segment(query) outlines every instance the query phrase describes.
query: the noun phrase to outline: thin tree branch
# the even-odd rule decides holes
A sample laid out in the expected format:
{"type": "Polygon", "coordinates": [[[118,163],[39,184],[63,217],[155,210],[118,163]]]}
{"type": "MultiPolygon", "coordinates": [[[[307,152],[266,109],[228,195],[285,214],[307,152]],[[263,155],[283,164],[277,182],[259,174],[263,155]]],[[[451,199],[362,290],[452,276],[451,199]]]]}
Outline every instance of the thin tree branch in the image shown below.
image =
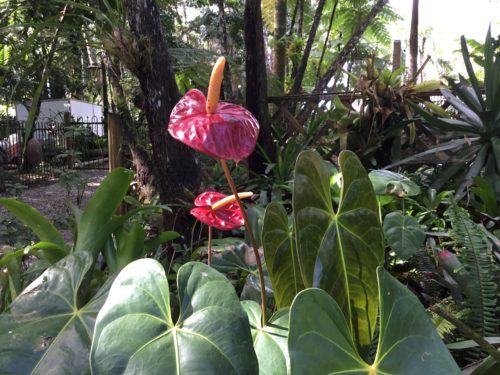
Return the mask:
{"type": "Polygon", "coordinates": [[[294,10],[292,15],[290,27],[287,36],[289,37],[292,35],[295,24],[298,9],[299,1],[300,0],[297,0],[295,4],[294,10]]]}
{"type": "Polygon", "coordinates": [[[321,70],[321,68],[326,50],[331,30],[335,16],[336,10],[338,4],[338,0],[336,0],[330,17],[329,24],[322,51],[320,59],[318,65],[318,67],[316,75],[317,79],[319,79],[321,70]]]}
{"type": "MultiPolygon", "coordinates": [[[[327,71],[317,83],[312,93],[320,93],[327,88],[328,84],[332,78],[345,63],[353,50],[360,40],[367,27],[369,26],[371,22],[382,10],[389,0],[378,0],[376,4],[372,8],[364,20],[360,24],[347,43],[340,52],[327,71]]],[[[310,106],[306,105],[299,115],[298,118],[299,123],[303,123],[307,118],[313,109],[310,106]]]]}
{"type": "Polygon", "coordinates": [[[320,81],[317,83],[313,92],[317,93],[323,91],[327,86],[330,80],[340,67],[344,65],[347,59],[354,48],[359,42],[365,31],[372,21],[382,10],[389,0],[378,0],[364,20],[360,24],[350,39],[340,52],[320,81]]]}
{"type": "Polygon", "coordinates": [[[301,87],[310,54],[316,35],[319,24],[321,19],[322,13],[326,0],[319,0],[316,10],[312,25],[310,30],[307,42],[302,56],[301,62],[298,68],[294,81],[290,90],[290,94],[296,94],[300,92],[301,87]]]}

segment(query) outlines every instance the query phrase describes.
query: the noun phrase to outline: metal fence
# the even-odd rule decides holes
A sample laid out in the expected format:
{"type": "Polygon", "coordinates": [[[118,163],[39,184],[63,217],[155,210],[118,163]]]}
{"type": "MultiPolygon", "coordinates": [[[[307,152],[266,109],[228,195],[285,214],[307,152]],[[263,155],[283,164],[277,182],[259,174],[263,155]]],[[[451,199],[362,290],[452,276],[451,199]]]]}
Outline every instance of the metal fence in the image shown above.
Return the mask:
{"type": "Polygon", "coordinates": [[[54,178],[60,173],[68,169],[84,168],[89,169],[108,169],[107,127],[101,119],[96,118],[80,119],[66,123],[52,122],[35,122],[30,137],[25,148],[26,123],[9,120],[0,121],[0,178],[4,185],[13,184],[29,185],[54,178]]]}

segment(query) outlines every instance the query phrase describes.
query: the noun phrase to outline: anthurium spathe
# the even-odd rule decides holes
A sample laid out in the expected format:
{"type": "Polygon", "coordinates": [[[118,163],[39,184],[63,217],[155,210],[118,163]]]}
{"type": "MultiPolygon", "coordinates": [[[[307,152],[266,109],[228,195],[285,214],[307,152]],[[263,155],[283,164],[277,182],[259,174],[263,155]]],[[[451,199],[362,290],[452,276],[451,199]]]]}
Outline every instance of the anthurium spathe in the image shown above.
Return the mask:
{"type": "MultiPolygon", "coordinates": [[[[211,74],[207,98],[198,90],[190,90],[177,104],[172,111],[168,127],[168,131],[174,138],[199,151],[218,159],[220,163],[232,192],[237,202],[235,206],[239,207],[240,213],[255,254],[261,291],[262,324],[266,325],[266,301],[265,282],[260,258],[257,245],[251,225],[246,214],[226,161],[231,160],[240,161],[248,157],[254,151],[259,131],[259,124],[250,112],[242,107],[228,103],[219,103],[225,61],[225,57],[220,57],[215,64],[211,74]]],[[[223,211],[215,213],[214,207],[207,204],[202,210],[195,208],[190,212],[202,221],[209,224],[208,255],[208,265],[211,266],[211,242],[212,226],[221,229],[228,229],[237,223],[229,219],[235,217],[231,214],[227,216],[222,216],[223,211]]],[[[203,203],[202,199],[197,199],[199,203],[203,203]]]]}
{"type": "MultiPolygon", "coordinates": [[[[234,195],[229,196],[216,192],[204,192],[197,197],[194,202],[196,207],[189,212],[203,223],[220,230],[232,230],[240,227],[244,225],[243,215],[234,195]]],[[[251,196],[252,192],[238,193],[239,199],[251,196]]]]}
{"type": "Polygon", "coordinates": [[[225,58],[219,58],[210,83],[208,98],[198,89],[189,90],[174,108],[171,114],[168,129],[169,133],[176,139],[195,149],[212,157],[222,159],[240,161],[247,158],[254,150],[259,132],[259,125],[256,119],[249,111],[242,107],[231,103],[219,102],[220,84],[225,58]],[[217,87],[219,92],[214,92],[217,87]]]}

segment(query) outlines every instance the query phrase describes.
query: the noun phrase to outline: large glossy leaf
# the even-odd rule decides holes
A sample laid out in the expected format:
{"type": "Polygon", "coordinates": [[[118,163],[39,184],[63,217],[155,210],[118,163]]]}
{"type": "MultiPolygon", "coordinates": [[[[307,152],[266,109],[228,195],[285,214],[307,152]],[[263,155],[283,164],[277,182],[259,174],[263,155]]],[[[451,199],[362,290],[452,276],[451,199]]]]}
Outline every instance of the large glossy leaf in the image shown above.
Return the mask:
{"type": "Polygon", "coordinates": [[[50,263],[55,263],[68,253],[69,249],[60,233],[39,211],[23,202],[14,199],[0,198],[0,206],[2,206],[11,212],[19,220],[29,227],[42,242],[49,242],[56,245],[58,249],[56,252],[51,249],[44,250],[41,255],[45,257],[50,263]]]}
{"type": "Polygon", "coordinates": [[[424,374],[440,374],[445,375],[460,374],[458,367],[438,335],[425,310],[415,296],[383,269],[379,268],[377,272],[380,292],[380,321],[379,338],[376,356],[373,364],[369,364],[362,359],[349,333],[349,329],[341,310],[335,301],[323,291],[319,289],[309,289],[301,292],[293,302],[290,313],[290,327],[288,345],[290,360],[291,374],[364,374],[368,375],[383,374],[419,375],[424,374]]]}
{"type": "Polygon", "coordinates": [[[421,191],[419,186],[404,175],[387,170],[374,170],[369,173],[370,182],[372,182],[374,190],[377,195],[381,195],[388,194],[400,196],[414,196],[420,194],[421,191]]]}
{"type": "Polygon", "coordinates": [[[201,263],[187,263],[179,269],[177,278],[180,303],[180,315],[176,323],[171,310],[168,284],[163,267],[157,262],[151,259],[141,259],[126,266],[117,277],[111,288],[108,299],[98,316],[92,345],[91,364],[93,374],[188,374],[192,373],[215,374],[254,374],[258,372],[258,364],[253,348],[248,320],[232,286],[223,275],[201,263]]]}
{"type": "Polygon", "coordinates": [[[242,239],[234,239],[234,241],[230,246],[225,246],[223,250],[214,253],[212,259],[212,266],[220,272],[225,273],[238,271],[242,271],[250,273],[257,273],[257,265],[254,250],[243,242],[237,243],[242,239]]]}
{"type": "Polygon", "coordinates": [[[86,251],[96,257],[98,252],[102,249],[111,232],[119,226],[116,220],[113,220],[113,216],[123,199],[129,188],[129,185],[133,178],[133,172],[122,168],[115,168],[100,185],[89,202],[83,213],[76,218],[77,230],[78,234],[75,245],[75,250],[81,250],[86,251]]]}
{"type": "Polygon", "coordinates": [[[259,364],[259,373],[265,375],[269,374],[278,375],[286,375],[288,372],[288,365],[289,363],[287,345],[289,316],[289,308],[278,310],[269,320],[264,327],[262,326],[261,311],[260,305],[253,301],[243,301],[242,305],[248,316],[250,323],[255,352],[256,352],[259,364]]]}
{"type": "Polygon", "coordinates": [[[0,374],[7,374],[84,374],[90,371],[88,360],[95,318],[106,297],[107,287],[103,287],[90,302],[82,307],[80,289],[85,276],[92,266],[93,260],[89,253],[79,252],[66,257],[45,271],[42,275],[26,288],[0,317],[0,374]]]}
{"type": "Polygon", "coordinates": [[[288,221],[288,215],[282,205],[272,202],[267,207],[265,213],[262,235],[262,239],[267,267],[273,288],[275,300],[278,308],[290,306],[296,294],[304,288],[300,272],[298,256],[295,249],[293,233],[288,221]]]}
{"type": "Polygon", "coordinates": [[[349,324],[349,329],[357,344],[366,350],[370,344],[376,323],[378,308],[376,273],[376,267],[382,264],[384,255],[384,243],[376,199],[371,182],[356,155],[349,151],[343,151],[338,158],[342,175],[342,187],[339,205],[336,213],[333,209],[329,183],[330,174],[322,159],[316,152],[304,151],[298,158],[295,170],[293,205],[298,254],[302,277],[306,287],[320,287],[335,298],[349,324]]]}
{"type": "Polygon", "coordinates": [[[425,239],[425,233],[418,222],[414,217],[404,215],[398,211],[389,213],[385,216],[383,226],[384,233],[388,244],[396,253],[399,258],[406,260],[415,255],[422,246],[425,239]]]}

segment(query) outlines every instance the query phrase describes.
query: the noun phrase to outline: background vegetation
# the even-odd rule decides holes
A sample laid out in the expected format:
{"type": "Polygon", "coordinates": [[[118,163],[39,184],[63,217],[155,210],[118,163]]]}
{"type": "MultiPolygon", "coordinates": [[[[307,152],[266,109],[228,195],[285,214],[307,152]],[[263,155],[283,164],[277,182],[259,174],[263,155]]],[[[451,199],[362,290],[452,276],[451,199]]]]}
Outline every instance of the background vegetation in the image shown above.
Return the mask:
{"type": "Polygon", "coordinates": [[[26,139],[30,138],[41,100],[62,97],[83,99],[102,104],[106,119],[112,115],[120,123],[124,168],[113,169],[85,208],[74,207],[64,226],[72,229],[73,239],[66,242],[58,227],[19,199],[0,198],[0,205],[14,215],[0,220],[0,374],[70,373],[205,373],[322,374],[338,372],[409,374],[434,373],[495,374],[499,367],[500,160],[500,41],[489,30],[483,43],[462,38],[459,48],[468,76],[455,76],[450,68],[441,80],[421,81],[427,60],[419,55],[418,0],[413,1],[414,9],[406,56],[392,39],[387,26],[399,18],[387,0],[245,0],[146,0],[62,1],[0,0],[0,104],[6,109],[21,101],[29,106],[26,139]],[[221,97],[248,108],[261,125],[256,149],[246,161],[228,164],[238,189],[256,193],[246,209],[251,228],[215,232],[208,245],[208,229],[189,215],[195,197],[202,191],[227,192],[224,166],[174,140],[167,131],[170,113],[182,95],[194,87],[206,92],[212,64],[220,54],[227,57],[221,97]],[[209,245],[215,252],[210,268],[205,264],[209,245]],[[265,265],[261,275],[257,255],[265,265]]]}

